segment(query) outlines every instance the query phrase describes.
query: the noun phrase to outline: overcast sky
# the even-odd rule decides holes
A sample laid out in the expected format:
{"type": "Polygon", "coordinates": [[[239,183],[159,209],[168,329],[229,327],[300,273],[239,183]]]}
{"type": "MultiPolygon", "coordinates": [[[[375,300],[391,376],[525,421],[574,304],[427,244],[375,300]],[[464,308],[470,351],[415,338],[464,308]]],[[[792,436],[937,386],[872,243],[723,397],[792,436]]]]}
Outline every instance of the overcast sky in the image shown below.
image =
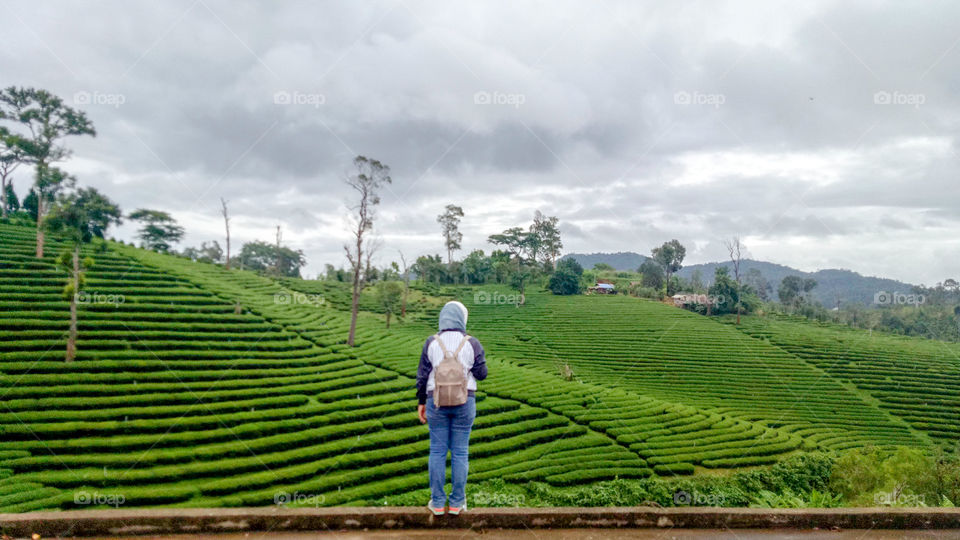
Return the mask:
{"type": "MultiPolygon", "coordinates": [[[[90,115],[99,136],[67,140],[75,155],[63,167],[118,201],[127,212],[140,207],[167,210],[190,231],[181,247],[223,237],[218,198],[229,199],[235,242],[273,239],[276,225],[282,225],[284,243],[306,252],[309,278],[329,263],[341,266],[351,192],[342,182],[354,155],[365,154],[392,166],[393,185],[383,193],[376,229],[383,243],[381,263],[443,250],[436,217],[449,202],[463,207],[464,251],[490,248],[485,238],[508,227],[528,224],[536,210],[559,217],[566,252],[633,251],[648,254],[651,247],[676,237],[687,247],[688,264],[725,259],[724,239],[740,234],[752,257],[810,270],[833,267],[928,284],[959,275],[954,264],[960,257],[960,151],[956,137],[960,111],[960,2],[613,2],[222,2],[213,0],[78,2],[0,1],[0,84],[48,88],[90,115]]],[[[21,196],[32,181],[25,170],[14,181],[21,196]]],[[[114,235],[132,240],[136,226],[125,223],[114,235]]]]}

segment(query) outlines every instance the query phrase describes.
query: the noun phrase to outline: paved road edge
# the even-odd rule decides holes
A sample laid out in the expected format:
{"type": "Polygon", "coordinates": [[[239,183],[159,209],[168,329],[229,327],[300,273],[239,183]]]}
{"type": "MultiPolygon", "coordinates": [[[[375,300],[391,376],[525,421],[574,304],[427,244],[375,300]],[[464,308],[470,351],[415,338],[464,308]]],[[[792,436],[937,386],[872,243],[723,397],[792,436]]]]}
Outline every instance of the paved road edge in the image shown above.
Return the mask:
{"type": "Polygon", "coordinates": [[[837,527],[844,529],[960,529],[960,509],[944,508],[894,508],[786,509],[726,508],[661,508],[639,507],[604,508],[490,508],[474,509],[460,516],[434,517],[422,508],[380,507],[302,508],[261,507],[253,508],[91,510],[0,514],[0,532],[16,538],[38,533],[45,537],[68,536],[126,536],[189,533],[403,529],[429,528],[506,529],[547,528],[767,528],[826,529],[837,527]]]}

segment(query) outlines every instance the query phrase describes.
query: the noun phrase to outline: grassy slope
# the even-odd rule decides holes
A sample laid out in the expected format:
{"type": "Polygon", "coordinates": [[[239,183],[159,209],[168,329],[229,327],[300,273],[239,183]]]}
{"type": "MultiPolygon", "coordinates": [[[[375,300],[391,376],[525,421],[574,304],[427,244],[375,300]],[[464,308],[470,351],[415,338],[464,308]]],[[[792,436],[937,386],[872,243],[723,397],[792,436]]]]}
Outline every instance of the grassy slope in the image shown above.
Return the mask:
{"type": "MultiPolygon", "coordinates": [[[[431,332],[437,299],[420,294],[417,315],[385,332],[381,316],[362,313],[356,350],[343,346],[349,316],[342,310],[342,291],[323,284],[324,304],[299,304],[293,290],[317,293],[317,282],[270,279],[117,245],[98,255],[86,291],[124,296],[123,305],[82,304],[80,355],[72,365],[61,362],[67,309],[59,294],[66,276],[51,265],[60,248],[51,241],[45,261],[32,258],[32,230],[0,224],[0,434],[0,512],[75,506],[76,493],[121,493],[127,505],[269,505],[278,492],[316,494],[324,504],[350,504],[423,488],[426,434],[413,418],[413,375],[423,338],[431,332]]],[[[730,328],[672,308],[623,298],[529,296],[525,307],[471,305],[472,290],[466,290],[472,326],[490,350],[491,376],[483,385],[471,467],[472,479],[501,478],[516,482],[539,480],[563,486],[613,478],[693,472],[694,467],[724,468],[768,463],[807,444],[838,448],[869,443],[922,443],[900,421],[834,380],[830,374],[762,340],[748,338],[730,328]],[[556,375],[559,362],[572,365],[577,381],[566,381],[556,375]],[[784,396],[807,395],[782,413],[784,396]]]]}
{"type": "MultiPolygon", "coordinates": [[[[341,344],[346,317],[339,310],[274,305],[272,292],[259,299],[256,287],[275,285],[248,273],[229,273],[238,295],[219,295],[197,286],[195,282],[126,256],[132,253],[190,274],[194,263],[120,247],[114,252],[94,254],[98,263],[89,276],[87,291],[123,296],[122,305],[82,304],[78,361],[66,365],[61,358],[68,305],[59,297],[65,276],[51,265],[59,247],[51,241],[46,260],[32,259],[31,230],[0,226],[0,396],[0,511],[15,511],[82,506],[84,497],[115,500],[121,496],[125,505],[269,505],[280,492],[316,495],[302,504],[350,504],[423,487],[425,479],[426,432],[412,414],[412,380],[365,362],[341,344]],[[236,298],[251,293],[255,304],[284,321],[278,325],[247,305],[234,314],[236,298]],[[308,325],[311,335],[283,326],[308,325]]],[[[474,440],[472,469],[478,479],[516,473],[518,463],[534,478],[558,484],[651,474],[644,461],[629,449],[547,410],[483,395],[474,440]]]]}
{"type": "Polygon", "coordinates": [[[829,373],[838,380],[845,381],[879,404],[881,408],[909,423],[912,427],[941,443],[954,444],[960,441],[960,344],[869,332],[832,324],[821,324],[790,318],[764,318],[752,316],[744,318],[741,327],[743,332],[780,347],[829,373]]]}
{"type": "Polygon", "coordinates": [[[901,419],[894,417],[817,366],[764,341],[754,339],[716,321],[671,306],[620,296],[586,296],[558,297],[543,293],[530,293],[524,306],[476,304],[469,290],[461,298],[471,309],[471,319],[478,335],[509,359],[555,374],[567,363],[578,379],[608,387],[617,387],[636,393],[779,427],[830,449],[871,444],[926,444],[901,419]]]}

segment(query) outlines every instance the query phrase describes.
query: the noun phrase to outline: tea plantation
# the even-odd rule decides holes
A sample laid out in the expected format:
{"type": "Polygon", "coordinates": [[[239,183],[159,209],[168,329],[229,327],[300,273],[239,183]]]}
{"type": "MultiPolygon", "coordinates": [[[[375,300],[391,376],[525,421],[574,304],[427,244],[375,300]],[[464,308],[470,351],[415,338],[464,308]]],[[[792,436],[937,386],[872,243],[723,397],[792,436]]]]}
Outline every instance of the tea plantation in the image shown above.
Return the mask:
{"type": "Polygon", "coordinates": [[[899,444],[923,446],[956,436],[956,356],[936,352],[941,344],[893,339],[867,346],[862,334],[789,321],[748,320],[742,329],[660,304],[624,297],[557,297],[533,291],[522,307],[473,303],[474,289],[418,290],[413,313],[386,331],[382,315],[361,312],[356,348],[344,346],[349,321],[344,286],[310,281],[273,279],[111,243],[84,253],[94,258],[79,308],[78,356],[74,362],[63,362],[69,308],[61,293],[67,275],[53,264],[62,247],[49,238],[45,260],[33,257],[34,230],[0,224],[0,512],[83,507],[122,499],[124,506],[192,506],[377,504],[387,495],[426,490],[427,429],[415,419],[414,376],[423,339],[435,330],[435,313],[447,293],[461,297],[470,309],[469,328],[487,347],[490,376],[478,394],[478,416],[471,442],[470,480],[538,481],[561,487],[617,478],[686,474],[765,464],[806,449],[899,444]]]}

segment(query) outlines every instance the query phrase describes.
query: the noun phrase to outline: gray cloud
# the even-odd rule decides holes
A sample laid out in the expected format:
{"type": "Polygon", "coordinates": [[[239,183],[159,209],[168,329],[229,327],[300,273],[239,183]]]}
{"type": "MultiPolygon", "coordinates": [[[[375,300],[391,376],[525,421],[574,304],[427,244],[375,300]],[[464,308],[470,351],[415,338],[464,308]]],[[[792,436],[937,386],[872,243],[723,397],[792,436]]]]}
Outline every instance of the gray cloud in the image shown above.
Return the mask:
{"type": "MultiPolygon", "coordinates": [[[[487,235],[528,221],[536,209],[560,217],[568,251],[640,250],[674,237],[688,244],[694,262],[725,256],[719,240],[737,233],[752,241],[752,256],[808,268],[817,263],[930,284],[953,273],[941,245],[956,229],[960,198],[953,186],[960,168],[957,138],[960,54],[953,25],[960,7],[948,2],[911,5],[858,2],[700,2],[643,7],[631,2],[450,5],[446,3],[185,2],[7,3],[0,43],[3,83],[45,87],[71,100],[78,96],[98,128],[98,138],[69,140],[76,157],[67,165],[85,183],[104,189],[127,209],[153,207],[169,210],[191,228],[187,244],[220,237],[217,198],[230,198],[240,241],[272,238],[274,225],[282,223],[288,243],[306,250],[313,274],[327,262],[341,264],[347,191],[341,180],[356,153],[375,157],[391,165],[395,183],[384,193],[379,230],[384,240],[383,259],[441,251],[435,216],[450,201],[465,207],[465,249],[485,248],[487,235]]],[[[15,184],[22,194],[31,179],[21,172],[15,184]]],[[[129,238],[133,229],[126,224],[117,234],[129,238]]]]}

